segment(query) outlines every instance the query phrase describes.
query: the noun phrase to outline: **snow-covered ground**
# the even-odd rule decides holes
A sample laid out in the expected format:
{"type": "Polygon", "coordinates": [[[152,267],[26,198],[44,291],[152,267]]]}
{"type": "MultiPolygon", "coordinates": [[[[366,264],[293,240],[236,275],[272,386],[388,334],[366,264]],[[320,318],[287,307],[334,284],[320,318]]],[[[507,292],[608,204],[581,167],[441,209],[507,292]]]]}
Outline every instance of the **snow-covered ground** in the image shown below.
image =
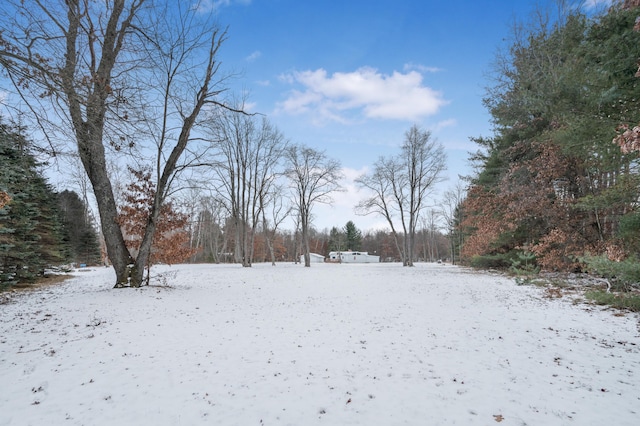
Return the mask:
{"type": "Polygon", "coordinates": [[[112,289],[114,273],[106,268],[80,273],[72,280],[15,297],[11,303],[0,305],[0,425],[492,425],[640,425],[640,336],[638,316],[575,303],[570,298],[546,299],[542,288],[515,285],[514,280],[446,265],[420,264],[414,268],[403,268],[398,264],[349,265],[315,264],[310,268],[289,264],[243,268],[233,265],[182,265],[155,270],[166,273],[164,284],[138,289],[112,289]]]}

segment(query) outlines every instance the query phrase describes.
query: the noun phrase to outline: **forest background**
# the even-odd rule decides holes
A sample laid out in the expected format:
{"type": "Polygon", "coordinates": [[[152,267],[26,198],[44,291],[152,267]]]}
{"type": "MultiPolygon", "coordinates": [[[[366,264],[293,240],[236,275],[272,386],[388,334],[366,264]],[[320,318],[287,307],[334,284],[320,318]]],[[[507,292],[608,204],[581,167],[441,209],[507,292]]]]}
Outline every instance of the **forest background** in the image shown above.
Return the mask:
{"type": "MultiPolygon", "coordinates": [[[[411,260],[448,259],[478,267],[499,267],[531,270],[590,271],[620,281],[622,286],[639,281],[636,258],[640,252],[640,228],[637,126],[640,121],[638,65],[640,42],[638,2],[626,0],[595,16],[572,7],[553,20],[545,12],[514,30],[513,41],[508,50],[498,53],[492,73],[494,84],[487,89],[485,104],[493,120],[494,135],[474,139],[480,149],[470,157],[476,169],[464,184],[446,192],[439,206],[420,209],[415,250],[411,260]]],[[[297,262],[303,246],[299,230],[278,229],[286,215],[296,216],[295,194],[288,192],[286,162],[274,161],[270,176],[281,177],[251,204],[238,204],[237,190],[219,182],[230,182],[220,159],[237,160],[220,142],[211,162],[216,190],[200,191],[202,180],[187,179],[163,201],[162,216],[168,225],[160,228],[153,245],[156,254],[151,262],[235,262],[279,260],[297,262]],[[164,236],[175,243],[159,243],[164,236]]],[[[90,188],[85,181],[83,194],[54,194],[42,176],[42,166],[50,161],[41,141],[27,140],[25,126],[3,122],[0,227],[3,282],[11,284],[40,275],[48,265],[71,261],[91,264],[105,261],[96,220],[89,207],[90,188]],[[65,211],[75,212],[65,220],[65,211]]],[[[325,254],[332,250],[363,250],[380,255],[383,260],[400,260],[403,255],[390,231],[361,232],[352,220],[326,230],[309,229],[308,244],[310,251],[325,254]]],[[[154,177],[142,166],[117,170],[119,221],[132,251],[140,240],[139,226],[149,219],[143,213],[156,191],[154,177]]],[[[227,127],[210,123],[209,139],[221,142],[220,131],[244,129],[255,140],[267,139],[283,144],[276,159],[285,159],[286,139],[259,117],[241,115],[245,121],[225,118],[227,127]]],[[[112,160],[127,149],[127,141],[111,141],[112,160]]],[[[332,202],[329,192],[320,202],[332,202]]],[[[241,101],[232,106],[241,111],[241,101]]]]}

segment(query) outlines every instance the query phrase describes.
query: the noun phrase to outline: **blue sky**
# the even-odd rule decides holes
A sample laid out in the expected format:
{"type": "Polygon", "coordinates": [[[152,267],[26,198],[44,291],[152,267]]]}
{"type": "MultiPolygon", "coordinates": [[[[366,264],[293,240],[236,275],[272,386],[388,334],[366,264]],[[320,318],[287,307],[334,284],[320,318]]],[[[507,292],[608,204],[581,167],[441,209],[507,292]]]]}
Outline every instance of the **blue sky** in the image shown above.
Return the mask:
{"type": "MultiPolygon", "coordinates": [[[[379,157],[396,154],[406,132],[414,123],[429,131],[445,148],[448,158],[447,180],[439,185],[437,192],[441,193],[455,185],[459,175],[470,175],[472,171],[467,160],[469,152],[478,149],[468,138],[491,135],[490,117],[482,104],[485,88],[492,85],[489,75],[497,50],[507,47],[514,21],[526,21],[536,6],[554,8],[555,0],[473,0],[465,1],[418,0],[201,0],[198,7],[205,12],[212,12],[221,27],[228,27],[228,37],[219,54],[224,70],[236,75],[229,83],[232,94],[245,93],[251,110],[266,115],[291,142],[306,144],[340,160],[343,166],[345,191],[335,195],[334,206],[315,206],[313,225],[318,229],[342,226],[352,219],[360,229],[387,228],[381,217],[355,215],[353,208],[365,195],[356,188],[352,180],[365,172],[379,157]]],[[[586,0],[584,8],[601,7],[612,0],[586,0]]]]}
{"type": "Polygon", "coordinates": [[[317,228],[343,225],[350,219],[364,230],[384,225],[380,218],[354,216],[353,207],[363,196],[353,185],[352,179],[364,172],[381,156],[396,153],[406,131],[414,123],[428,130],[445,147],[448,157],[447,181],[439,185],[443,191],[456,183],[458,175],[469,175],[468,152],[477,150],[468,137],[491,135],[490,118],[482,104],[485,88],[492,83],[488,77],[497,50],[507,45],[513,22],[526,20],[537,4],[554,5],[552,0],[540,2],[517,0],[434,1],[426,0],[337,0],[315,1],[285,0],[227,0],[215,3],[215,13],[221,26],[229,26],[229,37],[220,54],[226,68],[241,73],[232,85],[246,91],[253,111],[264,113],[292,142],[309,144],[340,160],[345,169],[347,191],[336,195],[334,208],[317,207],[314,222],[317,228]]]}

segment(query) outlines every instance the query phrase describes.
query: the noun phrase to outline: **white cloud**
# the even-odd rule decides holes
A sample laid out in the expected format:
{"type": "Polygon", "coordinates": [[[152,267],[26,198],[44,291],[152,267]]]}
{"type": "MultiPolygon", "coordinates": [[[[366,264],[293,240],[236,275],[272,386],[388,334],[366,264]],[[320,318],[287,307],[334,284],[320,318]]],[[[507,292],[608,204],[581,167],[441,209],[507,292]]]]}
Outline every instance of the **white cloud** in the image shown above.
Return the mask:
{"type": "Polygon", "coordinates": [[[437,67],[432,67],[419,64],[415,64],[410,62],[404,65],[403,68],[404,71],[410,71],[414,70],[423,73],[434,73],[442,71],[442,69],[437,67]]]}
{"type": "Polygon", "coordinates": [[[214,11],[218,10],[223,7],[227,7],[235,4],[246,5],[250,5],[252,0],[199,0],[195,2],[194,8],[198,11],[202,13],[214,11]]]}
{"type": "Polygon", "coordinates": [[[586,8],[594,8],[598,7],[603,6],[607,7],[612,5],[612,0],[586,0],[585,5],[586,8]]]}
{"type": "Polygon", "coordinates": [[[244,59],[248,62],[253,62],[256,60],[262,55],[260,51],[255,51],[253,52],[244,59]]]}
{"type": "Polygon", "coordinates": [[[438,131],[444,128],[451,127],[457,125],[457,120],[455,119],[448,119],[439,122],[435,124],[436,125],[432,127],[432,130],[437,132],[438,131]]]}
{"type": "Polygon", "coordinates": [[[341,183],[344,191],[340,192],[336,192],[332,194],[333,201],[332,205],[318,204],[313,208],[313,225],[317,230],[328,229],[334,226],[341,228],[351,219],[361,231],[365,231],[369,230],[386,229],[388,225],[384,218],[378,215],[374,214],[363,216],[356,215],[354,209],[357,203],[362,199],[367,198],[367,193],[359,189],[355,182],[357,178],[368,171],[367,167],[356,169],[345,167],[342,170],[344,177],[341,183]]]}
{"type": "Polygon", "coordinates": [[[353,72],[345,73],[337,72],[330,75],[323,69],[295,72],[281,77],[282,81],[303,86],[302,90],[293,89],[286,100],[279,104],[279,110],[291,114],[314,112],[329,120],[346,121],[349,112],[357,111],[368,118],[377,118],[413,121],[437,113],[441,107],[447,103],[443,98],[441,93],[423,85],[423,77],[418,71],[403,73],[395,71],[390,75],[385,75],[372,68],[364,67],[353,72]]]}

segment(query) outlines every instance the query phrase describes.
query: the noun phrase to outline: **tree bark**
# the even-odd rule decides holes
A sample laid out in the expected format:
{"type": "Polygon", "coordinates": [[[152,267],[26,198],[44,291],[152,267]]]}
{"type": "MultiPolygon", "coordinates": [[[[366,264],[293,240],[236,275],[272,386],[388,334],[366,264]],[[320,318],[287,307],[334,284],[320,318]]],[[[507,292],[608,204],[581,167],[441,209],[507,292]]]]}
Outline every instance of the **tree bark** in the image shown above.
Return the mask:
{"type": "Polygon", "coordinates": [[[117,28],[125,4],[124,0],[114,0],[112,9],[105,32],[100,59],[92,49],[92,60],[99,65],[92,76],[92,89],[86,100],[85,111],[83,115],[81,98],[76,91],[77,51],[77,40],[83,13],[77,0],[67,1],[69,25],[66,35],[66,45],[65,66],[61,73],[62,88],[66,98],[73,127],[76,137],[79,155],[93,188],[97,202],[108,255],[116,271],[116,287],[127,286],[130,275],[129,266],[132,262],[132,258],[126,246],[118,220],[117,208],[107,168],[103,137],[108,98],[111,93],[110,80],[117,57],[122,47],[125,35],[136,11],[136,4],[132,5],[129,15],[117,28]]]}

